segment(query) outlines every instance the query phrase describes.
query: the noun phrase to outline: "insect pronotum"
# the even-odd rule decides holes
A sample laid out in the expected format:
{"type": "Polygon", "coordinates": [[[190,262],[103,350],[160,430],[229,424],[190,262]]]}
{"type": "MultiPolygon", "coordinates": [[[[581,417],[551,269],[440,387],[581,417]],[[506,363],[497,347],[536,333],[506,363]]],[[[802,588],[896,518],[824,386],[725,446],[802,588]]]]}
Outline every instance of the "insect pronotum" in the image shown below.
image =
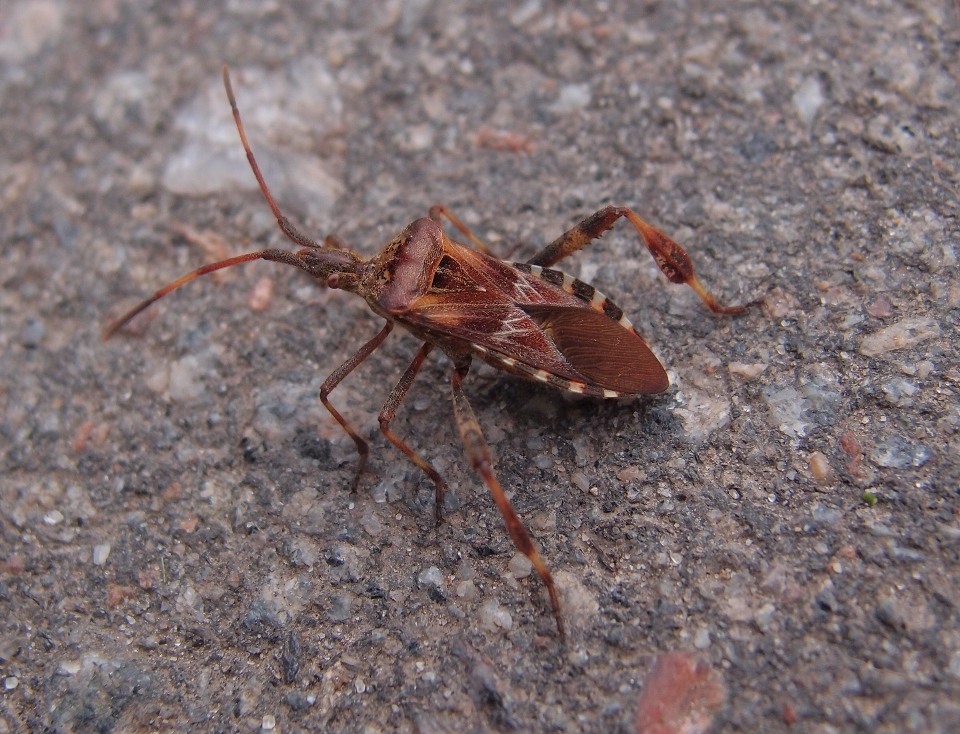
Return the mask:
{"type": "Polygon", "coordinates": [[[353,440],[360,457],[350,490],[355,493],[369,456],[369,445],[328,401],[333,388],[381,345],[397,323],[424,342],[379,412],[379,426],[385,437],[430,477],[435,487],[435,517],[440,524],[445,483],[440,474],[389,428],[391,422],[428,354],[438,347],[452,360],[451,385],[454,416],[467,456],[493,496],[516,548],[529,558],[546,587],[560,636],[565,633],[555,581],[495,475],[491,454],[462,386],[475,356],[505,372],[592,397],[613,398],[662,392],[670,385],[665,370],[619,307],[590,285],[551,267],[599,237],[621,218],[628,219],[670,282],[690,285],[712,311],[721,314],[742,314],[750,305],[723,307],[700,284],[686,251],[627,208],[608,206],[589,216],[522,264],[501,261],[444,206],[432,206],[427,217],[414,221],[370,259],[363,259],[330,234],[321,245],[302,234],[280,211],[260,171],[244,130],[226,65],[223,80],[238,132],[255,178],[284,235],[301,248],[296,252],[269,248],[203,266],[160,289],[109,326],[103,337],[108,339],[151,304],[199,276],[252,260],[268,260],[295,266],[328,287],[357,293],[386,322],[381,330],[323,382],[320,401],[353,440]],[[477,249],[454,242],[440,226],[446,217],[477,249]]]}

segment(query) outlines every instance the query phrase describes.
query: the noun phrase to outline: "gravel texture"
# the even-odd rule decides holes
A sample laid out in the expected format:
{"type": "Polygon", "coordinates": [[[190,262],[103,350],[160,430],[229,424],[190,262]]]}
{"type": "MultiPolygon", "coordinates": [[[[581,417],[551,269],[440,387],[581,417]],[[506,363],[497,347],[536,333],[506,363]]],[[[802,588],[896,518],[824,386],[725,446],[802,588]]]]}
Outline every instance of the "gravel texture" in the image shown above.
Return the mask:
{"type": "Polygon", "coordinates": [[[656,655],[695,652],[711,698],[689,709],[713,711],[718,732],[960,732],[960,413],[958,233],[960,26],[957,3],[920,0],[733,2],[460,3],[425,0],[225,3],[21,0],[0,5],[0,733],[146,731],[346,732],[633,731],[642,684],[656,655]],[[448,361],[432,355],[393,426],[450,481],[446,523],[435,529],[432,484],[377,433],[377,409],[419,346],[398,331],[335,392],[332,400],[374,447],[357,495],[348,494],[356,452],[316,399],[321,381],[381,327],[362,302],[279,266],[255,262],[194,283],[154,307],[111,343],[100,342],[101,329],[124,309],[199,264],[283,241],[247,170],[218,78],[228,62],[253,143],[283,208],[310,234],[337,233],[367,257],[435,203],[445,203],[498,251],[521,259],[603,204],[629,205],[688,248],[704,281],[726,303],[764,297],[764,307],[736,319],[711,317],[690,290],[668,285],[629,227],[622,225],[565,265],[618,301],[667,365],[673,385],[665,395],[617,403],[577,399],[478,366],[466,385],[508,491],[559,582],[570,639],[560,643],[537,575],[518,558],[489,495],[464,459],[449,405],[448,361]]]}

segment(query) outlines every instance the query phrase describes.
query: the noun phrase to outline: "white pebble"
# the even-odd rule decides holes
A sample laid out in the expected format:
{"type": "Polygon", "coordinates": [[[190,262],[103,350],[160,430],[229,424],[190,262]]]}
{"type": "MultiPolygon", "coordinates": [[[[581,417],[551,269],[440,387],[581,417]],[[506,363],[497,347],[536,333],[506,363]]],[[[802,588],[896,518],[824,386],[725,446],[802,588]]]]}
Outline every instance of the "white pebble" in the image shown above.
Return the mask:
{"type": "Polygon", "coordinates": [[[512,617],[508,611],[500,608],[499,602],[495,599],[490,599],[479,608],[480,621],[483,627],[489,631],[493,632],[502,631],[509,631],[512,627],[512,617]]]}
{"type": "Polygon", "coordinates": [[[170,398],[175,401],[193,400],[199,397],[204,393],[205,387],[199,380],[201,371],[201,366],[198,358],[193,355],[188,355],[170,364],[169,392],[170,398]]]}
{"type": "Polygon", "coordinates": [[[418,583],[422,586],[426,586],[441,587],[444,582],[443,575],[437,567],[431,566],[421,572],[418,576],[418,583]]]}
{"type": "Polygon", "coordinates": [[[377,516],[371,513],[367,513],[360,519],[360,524],[364,531],[373,536],[379,535],[383,528],[377,516]]]}
{"type": "Polygon", "coordinates": [[[824,102],[824,98],[819,81],[816,76],[810,76],[803,81],[793,95],[792,100],[795,108],[802,122],[809,125],[813,120],[817,112],[824,102]]]}
{"type": "Polygon", "coordinates": [[[43,518],[44,524],[51,526],[57,525],[63,522],[64,518],[63,514],[57,510],[52,510],[45,514],[43,518]]]}
{"type": "Polygon", "coordinates": [[[550,111],[560,115],[564,115],[584,109],[590,104],[591,98],[591,92],[589,84],[567,84],[562,87],[558,97],[549,107],[550,111]]]}
{"type": "Polygon", "coordinates": [[[105,564],[111,552],[111,545],[107,543],[95,545],[93,549],[92,560],[93,564],[97,566],[101,566],[105,564]]]}
{"type": "Polygon", "coordinates": [[[151,374],[145,380],[145,386],[152,392],[159,394],[166,392],[170,381],[170,369],[169,365],[163,365],[162,367],[151,374]]]}
{"type": "Polygon", "coordinates": [[[521,553],[515,553],[509,563],[508,568],[513,578],[520,579],[528,577],[531,573],[533,569],[533,565],[528,557],[521,553]]]}
{"type": "Polygon", "coordinates": [[[922,317],[906,319],[864,337],[859,348],[860,353],[869,357],[876,357],[890,351],[913,347],[922,342],[940,335],[941,331],[938,323],[932,319],[922,317]]]}
{"type": "Polygon", "coordinates": [[[68,676],[76,675],[81,669],[81,665],[80,661],[72,660],[65,660],[60,662],[57,672],[59,675],[68,676]]]}
{"type": "Polygon", "coordinates": [[[473,580],[466,580],[461,582],[457,585],[456,592],[457,596],[468,601],[477,597],[477,589],[473,580]]]}

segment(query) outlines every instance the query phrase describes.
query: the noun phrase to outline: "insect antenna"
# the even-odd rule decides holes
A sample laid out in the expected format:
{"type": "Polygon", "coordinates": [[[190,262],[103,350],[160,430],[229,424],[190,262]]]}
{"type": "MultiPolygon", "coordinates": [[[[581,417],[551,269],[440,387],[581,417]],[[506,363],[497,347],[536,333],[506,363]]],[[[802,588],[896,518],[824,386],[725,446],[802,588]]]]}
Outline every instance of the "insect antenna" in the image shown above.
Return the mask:
{"type": "Polygon", "coordinates": [[[234,257],[203,266],[160,289],[152,296],[133,307],[105,330],[103,340],[109,340],[136,316],[158,300],[198,277],[235,265],[260,259],[293,265],[315,277],[324,278],[332,272],[349,273],[355,269],[357,257],[349,251],[339,238],[331,235],[323,246],[304,235],[281,212],[260,170],[247,138],[230,80],[228,68],[225,64],[222,71],[225,88],[242,144],[250,166],[266,201],[277,220],[282,231],[290,240],[306,249],[296,253],[278,249],[267,249],[234,257]]]}
{"type": "Polygon", "coordinates": [[[281,211],[269,189],[257,163],[247,138],[233,90],[227,65],[225,63],[222,68],[222,76],[226,92],[246,156],[264,197],[284,234],[292,241],[302,247],[315,248],[320,248],[321,245],[300,232],[281,211]]]}
{"type": "Polygon", "coordinates": [[[303,261],[294,254],[288,251],[275,249],[269,249],[245,254],[203,266],[185,275],[163,287],[152,295],[132,308],[107,328],[103,335],[103,340],[108,341],[136,316],[158,300],[184,285],[201,276],[229,267],[258,259],[267,260],[289,264],[307,270],[303,261]]]}

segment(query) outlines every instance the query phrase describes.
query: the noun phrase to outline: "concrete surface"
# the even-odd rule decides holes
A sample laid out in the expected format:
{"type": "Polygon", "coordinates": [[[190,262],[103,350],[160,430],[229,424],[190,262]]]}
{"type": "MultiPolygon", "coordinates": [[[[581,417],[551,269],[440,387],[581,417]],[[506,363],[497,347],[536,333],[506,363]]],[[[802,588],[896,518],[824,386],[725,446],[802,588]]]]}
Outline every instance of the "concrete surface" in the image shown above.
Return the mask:
{"type": "Polygon", "coordinates": [[[642,679],[658,654],[692,650],[720,674],[729,695],[713,726],[720,732],[960,731],[960,473],[957,236],[960,113],[957,4],[930,0],[743,2],[454,3],[441,1],[152,3],[22,0],[0,4],[0,346],[0,731],[632,731],[642,679]],[[373,441],[374,455],[357,496],[348,494],[356,453],[315,399],[320,381],[381,326],[358,298],[318,288],[301,274],[259,262],[186,286],[109,344],[98,337],[112,316],[200,263],[283,241],[247,172],[218,77],[222,62],[233,67],[240,106],[279,201],[307,233],[337,233],[367,257],[435,202],[447,204],[499,251],[523,257],[605,203],[631,206],[688,248],[705,282],[726,302],[765,297],[764,307],[737,319],[713,318],[689,291],[667,285],[629,228],[621,226],[567,265],[620,303],[668,366],[674,386],[666,395],[621,403],[578,400],[479,367],[467,387],[519,514],[537,538],[562,590],[570,640],[560,644],[538,579],[519,561],[485,490],[463,459],[449,405],[448,362],[432,356],[393,426],[450,480],[449,522],[434,529],[431,484],[377,434],[376,411],[419,345],[397,333],[334,393],[334,403],[373,441]]]}

